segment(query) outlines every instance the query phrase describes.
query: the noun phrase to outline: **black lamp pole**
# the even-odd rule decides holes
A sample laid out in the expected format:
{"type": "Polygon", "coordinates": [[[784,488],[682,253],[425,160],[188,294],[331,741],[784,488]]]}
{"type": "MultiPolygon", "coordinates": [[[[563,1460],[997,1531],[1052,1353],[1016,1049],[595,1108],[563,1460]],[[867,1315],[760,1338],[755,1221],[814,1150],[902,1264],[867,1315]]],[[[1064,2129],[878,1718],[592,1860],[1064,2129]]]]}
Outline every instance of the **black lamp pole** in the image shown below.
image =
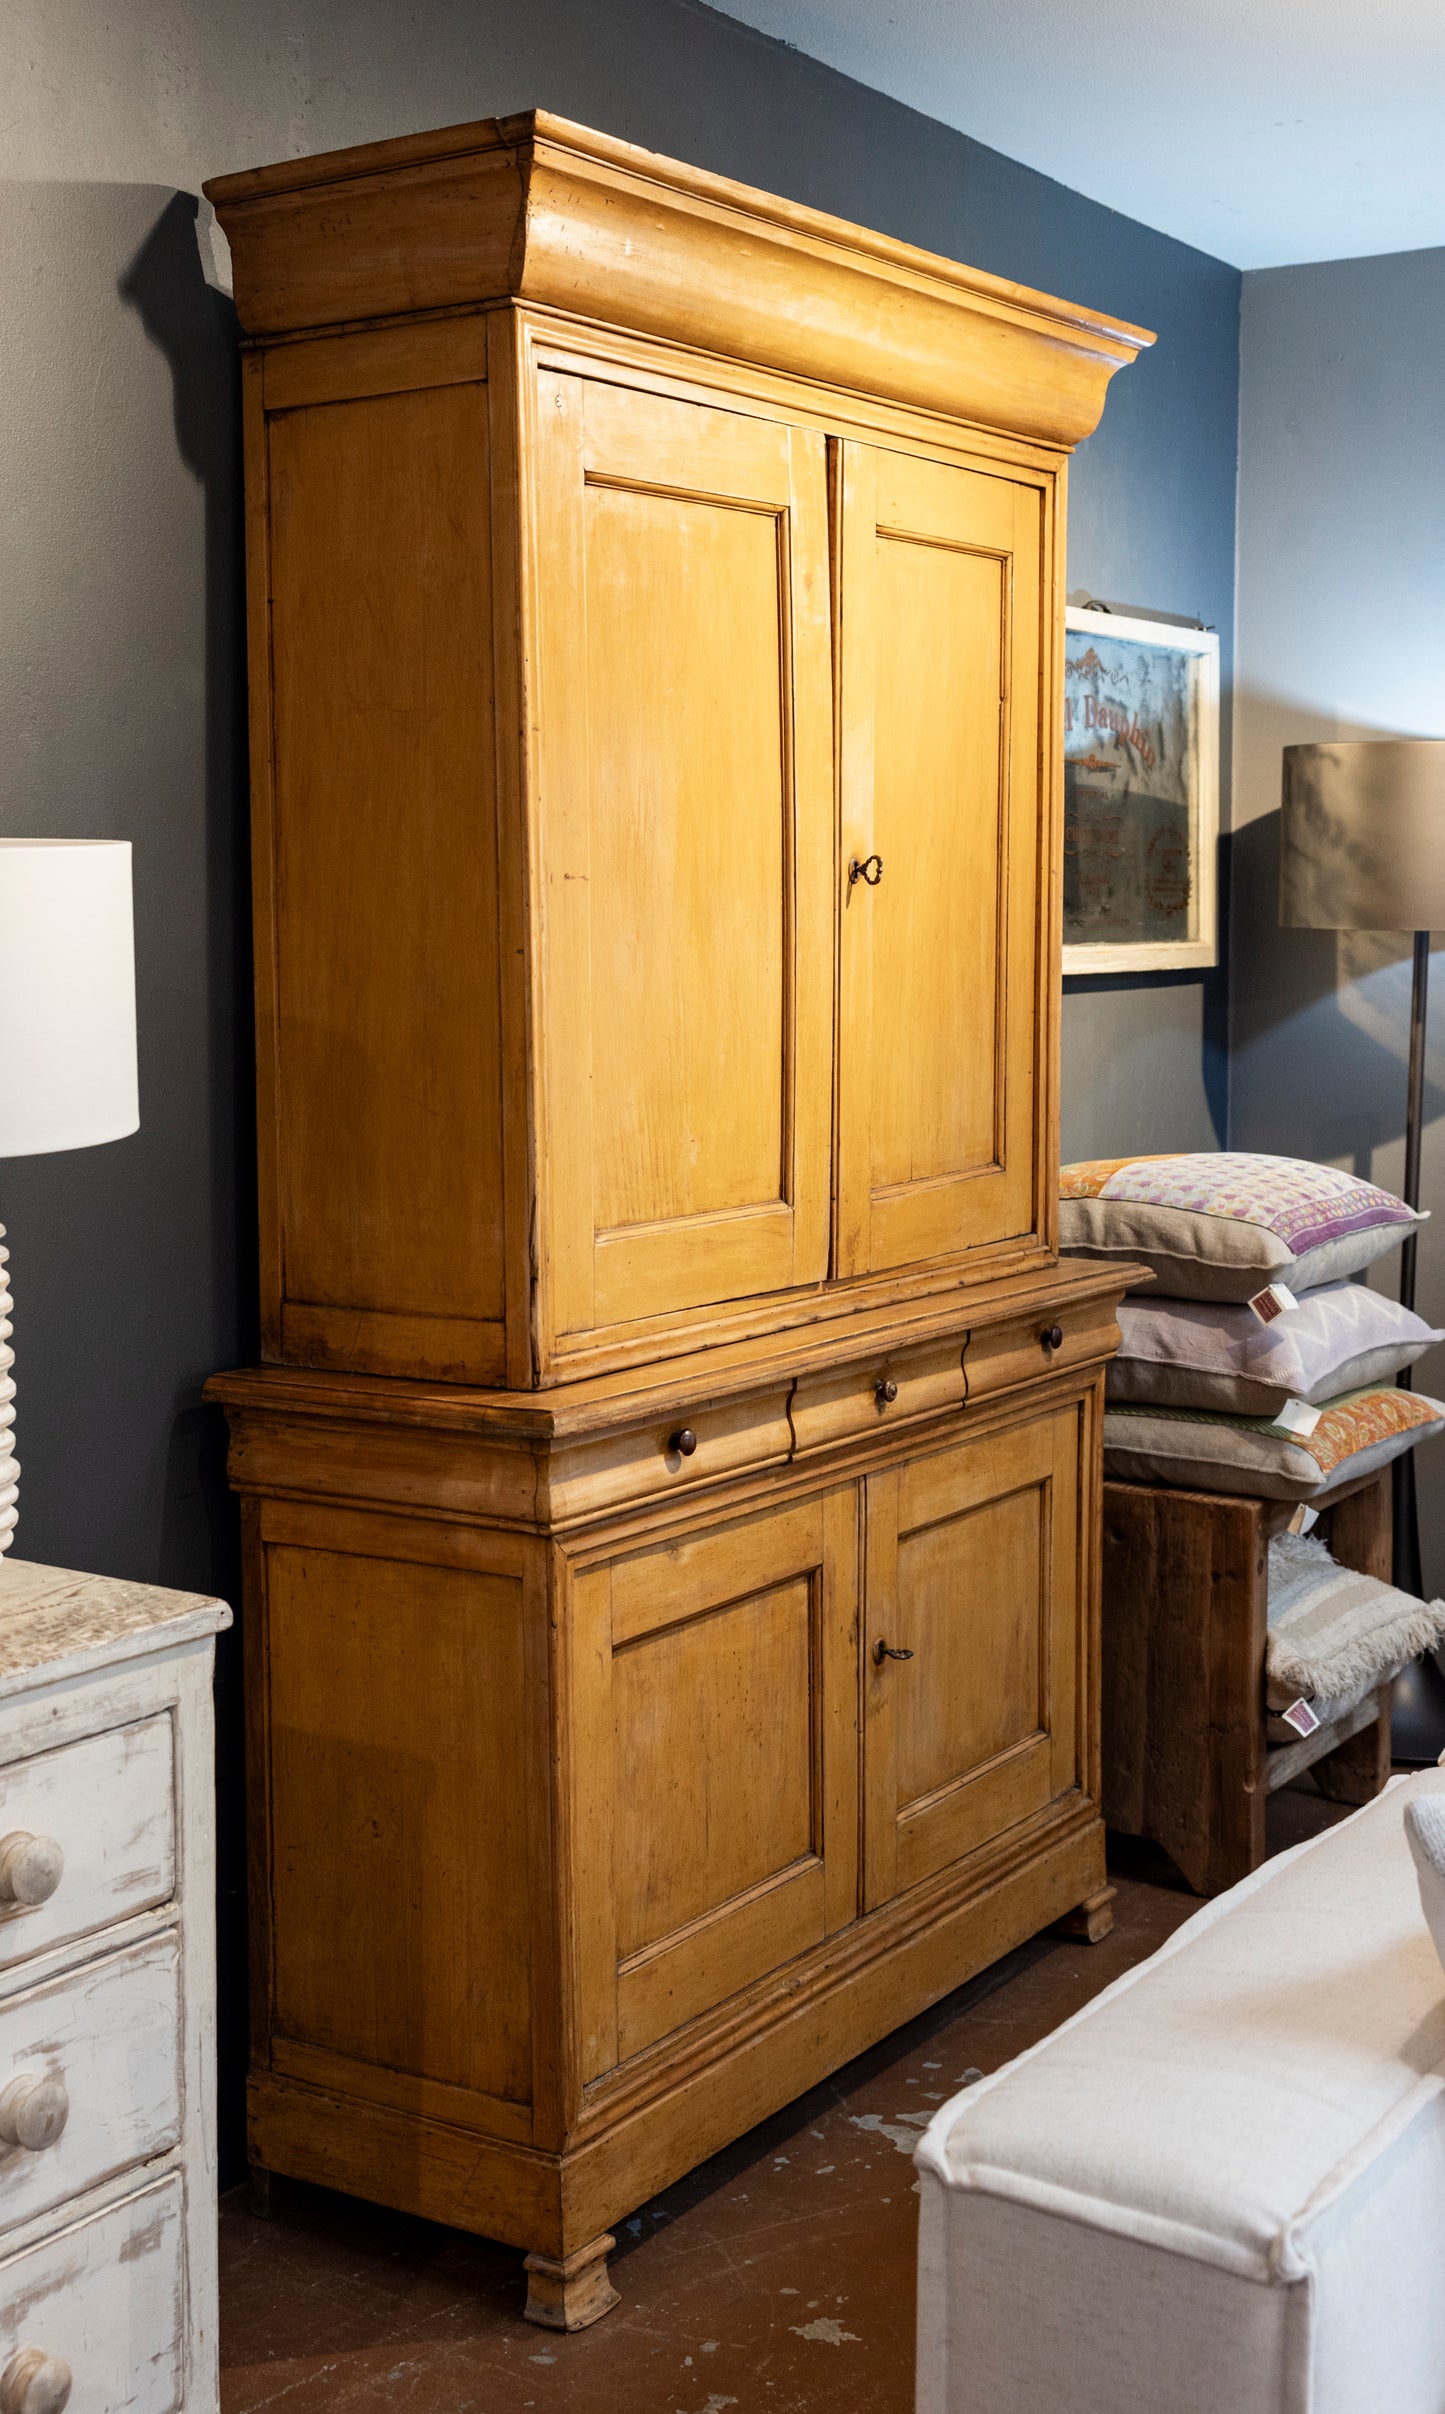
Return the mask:
{"type": "MultiPolygon", "coordinates": [[[[1392,1756],[1399,1762],[1420,1765],[1436,1763],[1445,1747],[1445,1678],[1432,1654],[1426,1654],[1402,1671],[1395,1684],[1392,1706],[1392,1756]]],[[[1403,1196],[1410,1207],[1419,1208],[1430,932],[1416,931],[1414,947],[1403,1196]]],[[[1401,1589],[1417,1595],[1423,1591],[1416,1491],[1415,1453],[1410,1450],[1395,1461],[1393,1483],[1393,1579],[1401,1589]]],[[[1402,1306],[1415,1309],[1417,1233],[1413,1230],[1402,1249],[1400,1295],[1402,1306]]],[[[1397,1380],[1407,1386],[1410,1374],[1403,1371],[1397,1380]]]]}

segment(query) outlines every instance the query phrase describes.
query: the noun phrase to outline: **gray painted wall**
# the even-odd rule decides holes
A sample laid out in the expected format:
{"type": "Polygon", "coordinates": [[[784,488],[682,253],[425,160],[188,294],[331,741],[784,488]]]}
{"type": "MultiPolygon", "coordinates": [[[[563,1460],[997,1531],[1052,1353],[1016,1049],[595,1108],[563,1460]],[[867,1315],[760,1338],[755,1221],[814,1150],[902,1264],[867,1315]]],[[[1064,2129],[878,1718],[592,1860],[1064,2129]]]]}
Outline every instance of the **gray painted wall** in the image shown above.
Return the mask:
{"type": "MultiPolygon", "coordinates": [[[[127,0],[12,0],[0,17],[0,285],[4,298],[0,390],[0,729],[4,736],[3,826],[9,833],[132,837],[136,847],[142,1130],[114,1147],[0,1168],[0,1204],[14,1249],[22,1552],[44,1560],[231,1592],[236,1578],[219,1421],[198,1403],[206,1374],[255,1355],[242,648],[234,315],[202,274],[193,198],[209,173],[536,103],[1158,329],[1159,348],[1118,380],[1101,429],[1076,464],[1069,585],[1209,621],[1232,630],[1238,275],[685,0],[347,0],[127,0]]],[[[1066,1003],[1065,1130],[1068,1153],[1210,1144],[1223,1127],[1218,982],[1086,983],[1066,1003]]],[[[222,2017],[231,2109],[241,2024],[238,1709],[233,1643],[222,1653],[222,2017]]]]}
{"type": "MultiPolygon", "coordinates": [[[[1243,297],[1237,633],[1241,674],[1236,710],[1231,1137],[1234,1145],[1333,1161],[1394,1188],[1402,1181],[1410,968],[1408,940],[1384,935],[1279,931],[1276,921],[1281,750],[1285,744],[1346,736],[1445,736],[1445,465],[1439,438],[1445,399],[1445,250],[1426,251],[1248,274],[1243,297]]],[[[1437,1219],[1421,1236],[1418,1295],[1423,1314],[1445,1327],[1445,1004],[1445,965],[1434,957],[1436,1037],[1428,1053],[1422,1197],[1437,1219]]],[[[1445,1589],[1445,1472],[1426,1449],[1418,1464],[1426,1586],[1445,1589]]],[[[1421,1362],[1419,1381],[1437,1393],[1445,1383],[1445,1348],[1421,1362]]],[[[1399,1260],[1388,1259],[1371,1280],[1393,1289],[1399,1260]]]]}

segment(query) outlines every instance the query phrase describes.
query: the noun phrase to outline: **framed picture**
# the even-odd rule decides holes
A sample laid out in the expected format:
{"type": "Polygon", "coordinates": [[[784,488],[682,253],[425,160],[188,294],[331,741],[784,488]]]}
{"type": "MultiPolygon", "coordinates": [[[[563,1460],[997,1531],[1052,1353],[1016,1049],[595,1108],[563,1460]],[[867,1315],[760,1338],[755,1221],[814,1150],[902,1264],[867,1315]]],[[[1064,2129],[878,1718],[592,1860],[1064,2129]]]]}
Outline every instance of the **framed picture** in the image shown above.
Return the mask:
{"type": "Polygon", "coordinates": [[[1218,827],[1218,634],[1084,607],[1066,609],[1064,692],[1065,824],[1063,898],[1064,974],[1210,966],[1217,961],[1216,862],[1218,827]]]}

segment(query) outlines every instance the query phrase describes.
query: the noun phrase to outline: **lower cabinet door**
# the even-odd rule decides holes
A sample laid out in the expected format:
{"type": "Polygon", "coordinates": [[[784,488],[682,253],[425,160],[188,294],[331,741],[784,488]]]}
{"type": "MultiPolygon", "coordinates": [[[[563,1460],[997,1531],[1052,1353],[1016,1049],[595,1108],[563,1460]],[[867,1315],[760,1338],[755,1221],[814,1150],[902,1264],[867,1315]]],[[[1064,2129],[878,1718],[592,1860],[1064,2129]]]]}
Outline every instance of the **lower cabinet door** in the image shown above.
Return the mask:
{"type": "Polygon", "coordinates": [[[1072,1788],[1079,1778],[1079,1670],[1085,1664],[1087,1599],[1080,1573],[1079,1497],[1083,1410],[1075,1403],[906,1462],[867,1478],[864,1691],[864,1900],[870,1909],[961,1859],[1072,1788]]]}
{"type": "Polygon", "coordinates": [[[857,1490],[850,1485],[578,1569],[573,1577],[573,1929],[581,1996],[583,2079],[593,2079],[799,1954],[857,1915],[857,1490]]]}

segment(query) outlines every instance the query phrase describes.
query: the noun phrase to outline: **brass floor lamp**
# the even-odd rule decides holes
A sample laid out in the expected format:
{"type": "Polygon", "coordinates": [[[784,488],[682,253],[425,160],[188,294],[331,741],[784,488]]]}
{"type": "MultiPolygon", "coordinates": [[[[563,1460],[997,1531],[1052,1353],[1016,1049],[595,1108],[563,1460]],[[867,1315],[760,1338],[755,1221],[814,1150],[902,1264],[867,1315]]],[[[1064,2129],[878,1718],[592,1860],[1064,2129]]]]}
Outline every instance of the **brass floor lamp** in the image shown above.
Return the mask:
{"type": "MultiPolygon", "coordinates": [[[[1413,933],[1414,945],[1403,1194],[1408,1205],[1418,1208],[1430,931],[1445,928],[1445,740],[1351,740],[1285,748],[1280,861],[1280,924],[1289,927],[1413,933]]],[[[1445,1749],[1445,1678],[1432,1655],[1425,1655],[1397,1679],[1393,1707],[1394,1758],[1422,1764],[1435,1761],[1445,1749]]],[[[1422,1590],[1413,1451],[1394,1462],[1394,1560],[1396,1584],[1418,1595],[1422,1590]]],[[[1415,1305],[1417,1243],[1413,1232],[1401,1251],[1400,1299],[1410,1309],[1415,1305]]]]}

